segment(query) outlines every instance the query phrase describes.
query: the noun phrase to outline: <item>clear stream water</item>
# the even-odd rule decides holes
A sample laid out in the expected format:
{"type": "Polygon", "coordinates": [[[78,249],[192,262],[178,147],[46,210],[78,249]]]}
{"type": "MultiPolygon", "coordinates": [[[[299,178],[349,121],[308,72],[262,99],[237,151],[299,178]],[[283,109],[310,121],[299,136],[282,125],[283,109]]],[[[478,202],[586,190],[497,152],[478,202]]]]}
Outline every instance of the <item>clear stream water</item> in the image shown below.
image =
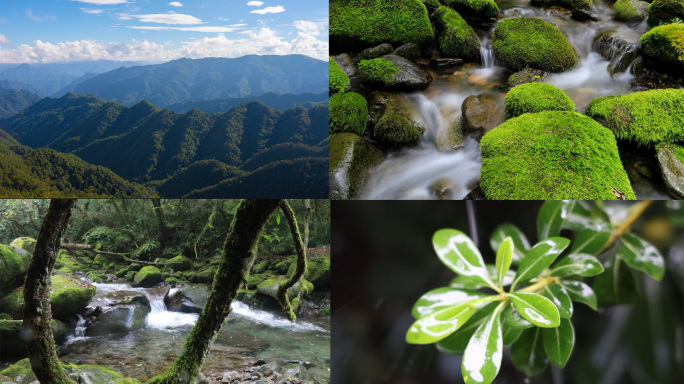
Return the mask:
{"type": "MultiPolygon", "coordinates": [[[[424,122],[427,129],[417,146],[400,150],[389,155],[385,161],[370,171],[369,177],[358,198],[363,199],[437,199],[433,186],[440,183],[449,185],[450,189],[442,198],[453,199],[462,199],[468,194],[479,179],[481,160],[478,143],[467,138],[465,146],[454,151],[439,152],[435,138],[445,133],[450,121],[460,119],[462,102],[467,96],[485,93],[504,93],[498,87],[506,84],[510,72],[498,64],[491,47],[492,27],[486,30],[474,28],[480,38],[482,62],[478,65],[468,64],[453,74],[440,74],[431,70],[434,81],[426,90],[405,95],[424,122]]],[[[524,17],[538,17],[555,24],[563,31],[581,56],[577,66],[567,72],[549,75],[545,82],[560,88],[573,100],[577,111],[584,112],[588,103],[596,97],[625,94],[635,90],[630,83],[634,78],[629,71],[611,76],[607,70],[608,62],[591,48],[595,37],[601,31],[614,30],[628,42],[636,43],[647,28],[645,21],[635,25],[613,21],[611,4],[600,0],[595,1],[601,22],[581,22],[572,19],[569,13],[554,7],[548,9],[531,6],[527,0],[504,0],[497,2],[500,9],[500,18],[524,17]]],[[[650,198],[668,198],[651,192],[650,198]]],[[[435,51],[433,56],[438,57],[439,53],[435,51]]]]}
{"type": "MultiPolygon", "coordinates": [[[[216,338],[202,371],[207,375],[233,371],[249,366],[258,359],[270,360],[300,360],[314,364],[306,372],[321,383],[329,382],[330,328],[328,320],[299,320],[291,322],[278,314],[251,308],[242,302],[237,301],[232,304],[232,312],[216,338]]],[[[144,380],[161,372],[170,365],[180,352],[183,344],[199,315],[167,311],[162,299],[166,288],[133,288],[127,284],[93,284],[98,288],[94,300],[106,301],[104,294],[122,290],[142,292],[149,298],[152,308],[146,319],[146,326],[140,330],[123,334],[88,337],[84,336],[85,329],[81,323],[64,344],[59,346],[60,358],[69,363],[86,364],[96,364],[112,368],[125,376],[144,380]]]]}

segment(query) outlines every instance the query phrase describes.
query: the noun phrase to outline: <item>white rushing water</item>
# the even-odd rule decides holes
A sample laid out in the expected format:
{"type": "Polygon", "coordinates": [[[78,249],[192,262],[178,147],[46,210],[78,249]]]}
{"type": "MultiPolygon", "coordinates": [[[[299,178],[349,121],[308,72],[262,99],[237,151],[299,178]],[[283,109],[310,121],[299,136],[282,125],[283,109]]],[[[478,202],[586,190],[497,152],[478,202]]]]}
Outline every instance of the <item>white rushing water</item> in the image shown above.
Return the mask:
{"type": "Polygon", "coordinates": [[[321,327],[314,324],[299,320],[292,322],[285,318],[266,311],[251,308],[246,304],[239,301],[234,301],[231,306],[232,308],[231,314],[259,323],[270,326],[270,327],[281,328],[298,332],[308,332],[315,331],[328,333],[328,331],[321,327]]]}

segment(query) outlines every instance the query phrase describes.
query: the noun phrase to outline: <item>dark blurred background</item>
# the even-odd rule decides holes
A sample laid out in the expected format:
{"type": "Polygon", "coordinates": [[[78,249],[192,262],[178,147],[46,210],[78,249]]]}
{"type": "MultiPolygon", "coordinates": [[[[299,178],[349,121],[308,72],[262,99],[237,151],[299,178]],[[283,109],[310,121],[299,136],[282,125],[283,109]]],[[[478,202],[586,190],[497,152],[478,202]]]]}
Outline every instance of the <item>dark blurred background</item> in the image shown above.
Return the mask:
{"type": "MultiPolygon", "coordinates": [[[[442,354],[432,345],[410,345],[405,342],[405,333],[414,320],[411,309],[416,300],[430,289],[446,285],[456,275],[439,261],[433,250],[431,240],[435,230],[447,227],[458,229],[475,238],[486,262],[494,263],[494,254],[489,245],[489,236],[498,225],[508,222],[518,226],[525,234],[532,245],[537,242],[536,219],[541,202],[472,201],[473,231],[470,226],[465,201],[333,201],[332,206],[332,251],[333,255],[332,282],[332,384],[375,384],[462,383],[460,356],[442,354]]],[[[633,231],[650,241],[659,248],[666,261],[666,275],[660,283],[642,274],[644,295],[633,304],[605,307],[596,312],[577,302],[572,319],[576,333],[576,343],[570,360],[563,370],[550,365],[542,374],[528,379],[514,368],[510,360],[510,348],[505,349],[501,370],[494,383],[585,383],[590,384],[647,383],[684,384],[684,237],[681,232],[684,216],[669,209],[679,207],[680,202],[655,202],[633,227],[633,231]]],[[[634,202],[618,202],[611,206],[617,210],[634,202]]],[[[570,232],[560,234],[570,236],[570,232]]]]}

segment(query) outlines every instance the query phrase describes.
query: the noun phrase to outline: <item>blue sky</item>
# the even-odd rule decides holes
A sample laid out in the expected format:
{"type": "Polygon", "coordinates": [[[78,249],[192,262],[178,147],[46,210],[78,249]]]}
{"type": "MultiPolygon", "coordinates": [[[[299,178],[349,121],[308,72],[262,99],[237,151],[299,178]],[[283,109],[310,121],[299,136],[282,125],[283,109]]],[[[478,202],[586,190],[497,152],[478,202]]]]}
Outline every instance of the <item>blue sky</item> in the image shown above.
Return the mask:
{"type": "Polygon", "coordinates": [[[328,2],[319,0],[189,0],[172,1],[144,0],[2,0],[0,4],[0,62],[47,62],[102,59],[123,60],[165,61],[183,57],[235,57],[247,54],[288,54],[299,53],[322,59],[327,59],[328,41],[328,2]]]}

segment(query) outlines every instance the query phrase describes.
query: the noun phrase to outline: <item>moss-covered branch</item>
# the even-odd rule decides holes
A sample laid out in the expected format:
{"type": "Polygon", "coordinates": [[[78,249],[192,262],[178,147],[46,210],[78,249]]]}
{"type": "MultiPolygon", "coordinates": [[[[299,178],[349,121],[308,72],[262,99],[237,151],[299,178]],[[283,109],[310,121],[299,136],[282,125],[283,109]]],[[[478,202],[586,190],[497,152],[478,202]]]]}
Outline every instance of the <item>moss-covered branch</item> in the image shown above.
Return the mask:
{"type": "Polygon", "coordinates": [[[304,246],[294,213],[285,199],[280,202],[280,207],[284,214],[288,222],[297,254],[296,269],[289,279],[278,287],[276,295],[283,311],[285,315],[289,320],[294,321],[296,316],[290,302],[287,294],[287,290],[296,284],[306,272],[306,252],[304,246]]]}

